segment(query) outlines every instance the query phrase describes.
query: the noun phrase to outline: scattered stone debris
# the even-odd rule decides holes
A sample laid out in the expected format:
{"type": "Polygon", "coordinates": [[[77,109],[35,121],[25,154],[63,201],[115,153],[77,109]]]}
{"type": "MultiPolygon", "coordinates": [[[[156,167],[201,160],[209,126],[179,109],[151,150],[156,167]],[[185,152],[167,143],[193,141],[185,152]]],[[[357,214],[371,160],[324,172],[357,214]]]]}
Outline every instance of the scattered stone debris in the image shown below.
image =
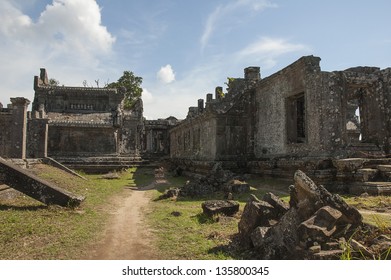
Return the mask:
{"type": "Polygon", "coordinates": [[[109,173],[102,175],[101,178],[104,179],[111,180],[116,179],[120,179],[120,175],[118,173],[114,172],[109,172],[109,173]]]}
{"type": "MultiPolygon", "coordinates": [[[[310,259],[339,258],[343,251],[339,247],[338,241],[342,237],[346,240],[351,240],[352,235],[362,226],[362,217],[358,210],[348,205],[337,195],[331,194],[322,186],[318,186],[301,171],[297,171],[294,177],[295,185],[290,187],[290,207],[273,194],[267,193],[261,201],[252,195],[245,207],[240,221],[238,225],[241,244],[247,248],[254,247],[261,259],[310,259]]],[[[353,242],[355,248],[364,251],[363,247],[353,242]]],[[[372,255],[369,250],[365,250],[365,256],[372,255]]]]}
{"type": "Polygon", "coordinates": [[[178,197],[179,193],[180,193],[180,189],[178,188],[171,188],[167,190],[166,190],[164,194],[160,195],[158,199],[160,200],[165,199],[171,198],[174,199],[177,197],[178,197]]]}
{"type": "Polygon", "coordinates": [[[207,215],[208,216],[212,216],[220,214],[222,214],[226,216],[232,216],[236,214],[239,210],[239,203],[235,201],[229,200],[210,200],[202,203],[202,205],[203,213],[207,215]]]}
{"type": "Polygon", "coordinates": [[[221,165],[221,163],[216,163],[209,174],[205,177],[198,179],[187,181],[181,189],[180,194],[182,196],[186,196],[195,197],[208,195],[218,191],[223,191],[226,185],[230,180],[234,179],[234,174],[230,171],[224,170],[221,165]]]}
{"type": "Polygon", "coordinates": [[[250,191],[250,187],[248,183],[235,179],[233,179],[229,181],[224,188],[225,191],[229,193],[246,193],[250,191]]]}

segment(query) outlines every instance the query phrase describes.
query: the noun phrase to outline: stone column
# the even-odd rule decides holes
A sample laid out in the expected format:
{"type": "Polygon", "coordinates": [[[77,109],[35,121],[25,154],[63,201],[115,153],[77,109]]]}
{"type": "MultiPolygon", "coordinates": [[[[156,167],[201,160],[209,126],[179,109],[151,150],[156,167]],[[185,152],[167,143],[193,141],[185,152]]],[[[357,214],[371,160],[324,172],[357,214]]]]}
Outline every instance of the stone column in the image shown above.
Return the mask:
{"type": "Polygon", "coordinates": [[[223,95],[223,88],[221,87],[216,87],[215,90],[215,99],[218,100],[222,99],[223,95]]]}
{"type": "Polygon", "coordinates": [[[204,109],[204,100],[202,99],[198,99],[198,109],[199,113],[202,113],[204,109]]]}
{"type": "Polygon", "coordinates": [[[12,145],[10,151],[10,158],[17,158],[26,159],[26,152],[27,118],[27,108],[30,103],[28,99],[20,97],[16,98],[11,98],[12,106],[12,126],[10,130],[10,133],[12,145]]]}
{"type": "Polygon", "coordinates": [[[45,118],[42,119],[38,118],[32,118],[28,120],[28,126],[27,149],[27,156],[33,158],[43,158],[47,157],[48,135],[48,125],[49,119],[45,118]]]}
{"type": "Polygon", "coordinates": [[[260,67],[248,67],[244,69],[244,75],[246,80],[259,80],[261,79],[260,72],[260,67]]]}

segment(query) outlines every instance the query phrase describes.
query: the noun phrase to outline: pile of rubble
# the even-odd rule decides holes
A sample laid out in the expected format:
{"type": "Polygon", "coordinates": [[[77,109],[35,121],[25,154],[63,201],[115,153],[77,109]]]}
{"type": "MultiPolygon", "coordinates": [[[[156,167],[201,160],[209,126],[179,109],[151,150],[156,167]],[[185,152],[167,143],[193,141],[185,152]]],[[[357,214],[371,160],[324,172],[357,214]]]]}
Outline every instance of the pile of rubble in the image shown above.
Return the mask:
{"type": "Polygon", "coordinates": [[[367,258],[374,258],[374,249],[387,251],[391,244],[391,240],[386,236],[377,237],[378,242],[374,242],[372,247],[367,247],[354,239],[357,233],[363,230],[362,217],[358,210],[348,205],[337,195],[329,193],[323,186],[318,186],[301,171],[297,171],[294,177],[295,185],[290,187],[290,200],[289,205],[271,193],[267,194],[260,200],[252,196],[246,205],[238,225],[240,242],[244,248],[254,248],[261,259],[339,259],[344,252],[343,248],[347,244],[352,251],[367,258]]]}
{"type": "Polygon", "coordinates": [[[188,181],[181,188],[177,188],[169,189],[159,198],[163,199],[173,197],[181,196],[186,197],[199,197],[206,196],[219,191],[226,193],[228,199],[230,193],[241,193],[250,191],[250,186],[242,180],[243,178],[237,176],[229,170],[223,170],[221,163],[216,163],[210,173],[204,177],[188,181]]]}

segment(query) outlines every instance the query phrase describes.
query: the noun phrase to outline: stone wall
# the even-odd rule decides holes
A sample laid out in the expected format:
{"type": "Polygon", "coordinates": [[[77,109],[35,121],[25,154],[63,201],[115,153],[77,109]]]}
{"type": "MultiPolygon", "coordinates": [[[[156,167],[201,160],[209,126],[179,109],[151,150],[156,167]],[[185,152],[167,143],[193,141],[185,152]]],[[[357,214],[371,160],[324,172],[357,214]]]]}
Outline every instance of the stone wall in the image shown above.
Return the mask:
{"type": "Polygon", "coordinates": [[[10,155],[11,141],[10,129],[9,129],[12,125],[12,110],[5,108],[0,109],[0,156],[3,157],[7,157],[10,155]]]}
{"type": "Polygon", "coordinates": [[[255,149],[254,153],[257,158],[290,154],[303,154],[312,151],[319,150],[320,142],[319,133],[322,114],[318,111],[321,109],[319,84],[315,82],[320,80],[320,70],[319,63],[320,59],[315,57],[304,57],[291,65],[271,76],[260,81],[256,89],[256,97],[255,102],[257,106],[256,124],[255,149]],[[304,113],[301,120],[298,120],[297,109],[299,99],[301,99],[304,113]],[[302,135],[297,135],[299,121],[302,122],[303,127],[301,131],[302,135]]]}
{"type": "Polygon", "coordinates": [[[48,141],[48,123],[49,119],[45,118],[34,117],[34,118],[30,116],[28,119],[27,140],[27,158],[43,158],[47,157],[48,141]]]}
{"type": "Polygon", "coordinates": [[[2,147],[0,147],[0,156],[8,158],[19,158],[23,159],[26,158],[27,125],[27,107],[30,102],[29,100],[21,97],[16,98],[11,98],[11,103],[7,109],[0,109],[0,143],[2,147]]]}
{"type": "Polygon", "coordinates": [[[305,170],[322,183],[335,179],[336,171],[331,162],[333,158],[366,157],[383,157],[390,153],[391,117],[390,103],[391,99],[391,68],[383,70],[375,67],[355,67],[343,71],[327,72],[321,71],[319,57],[305,56],[269,77],[261,79],[258,67],[249,67],[245,69],[245,78],[230,79],[228,91],[225,95],[221,95],[222,89],[217,87],[214,100],[211,94],[207,95],[206,107],[190,107],[188,117],[170,131],[171,143],[171,157],[173,161],[193,170],[202,170],[206,166],[210,166],[212,161],[221,161],[225,167],[236,170],[241,168],[249,172],[279,176],[289,177],[299,168],[305,170]],[[195,144],[200,138],[200,146],[195,144]],[[200,137],[196,134],[201,131],[200,137]]]}
{"type": "Polygon", "coordinates": [[[75,157],[80,156],[114,155],[117,153],[116,146],[117,138],[116,140],[117,129],[110,127],[105,128],[103,127],[94,127],[90,128],[86,127],[73,127],[69,126],[65,127],[59,126],[50,126],[48,137],[48,156],[52,157],[61,156],[71,156],[75,157]]]}
{"type": "MultiPolygon", "coordinates": [[[[131,110],[123,110],[124,93],[119,92],[115,89],[82,87],[54,86],[48,84],[47,70],[41,69],[40,76],[34,77],[34,85],[35,95],[31,116],[38,116],[42,119],[48,119],[47,144],[47,155],[54,157],[101,157],[114,156],[139,157],[141,149],[141,135],[143,123],[143,105],[141,99],[137,100],[131,110]]],[[[31,118],[31,133],[42,136],[42,140],[35,140],[31,136],[30,151],[31,156],[42,155],[42,147],[38,148],[44,141],[43,123],[37,120],[39,118],[31,118]]]]}

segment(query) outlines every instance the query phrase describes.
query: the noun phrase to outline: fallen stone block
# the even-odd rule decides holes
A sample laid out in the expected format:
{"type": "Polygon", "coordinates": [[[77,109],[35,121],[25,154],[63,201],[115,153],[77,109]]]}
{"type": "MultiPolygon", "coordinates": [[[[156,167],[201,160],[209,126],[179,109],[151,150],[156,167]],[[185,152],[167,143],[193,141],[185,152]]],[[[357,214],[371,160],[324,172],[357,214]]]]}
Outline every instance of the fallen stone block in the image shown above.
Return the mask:
{"type": "Polygon", "coordinates": [[[289,205],[283,201],[277,196],[272,193],[268,192],[270,193],[266,193],[263,197],[262,200],[268,203],[273,206],[275,210],[274,209],[275,218],[279,218],[283,216],[289,209],[289,205]]]}
{"type": "Polygon", "coordinates": [[[232,216],[236,214],[239,210],[239,203],[235,201],[229,200],[210,200],[202,203],[202,205],[203,213],[207,215],[208,216],[213,216],[218,214],[222,214],[228,216],[232,216]]]}
{"type": "Polygon", "coordinates": [[[0,158],[0,173],[6,174],[3,179],[5,184],[41,202],[49,205],[54,204],[67,207],[74,207],[79,205],[84,199],[84,197],[75,195],[49,182],[43,180],[23,169],[7,162],[0,158]]]}
{"type": "Polygon", "coordinates": [[[228,182],[228,187],[227,187],[231,192],[236,193],[246,193],[250,191],[250,187],[248,183],[242,181],[236,180],[230,180],[232,181],[228,182]]]}
{"type": "Polygon", "coordinates": [[[251,234],[251,239],[252,243],[255,248],[259,248],[262,247],[264,240],[266,234],[270,228],[271,227],[257,227],[251,234]]]}
{"type": "Polygon", "coordinates": [[[321,208],[311,217],[307,220],[301,223],[298,228],[298,232],[300,239],[305,242],[312,241],[310,242],[316,241],[322,243],[327,242],[337,230],[336,224],[343,214],[339,211],[328,206],[326,206],[321,208]]]}

